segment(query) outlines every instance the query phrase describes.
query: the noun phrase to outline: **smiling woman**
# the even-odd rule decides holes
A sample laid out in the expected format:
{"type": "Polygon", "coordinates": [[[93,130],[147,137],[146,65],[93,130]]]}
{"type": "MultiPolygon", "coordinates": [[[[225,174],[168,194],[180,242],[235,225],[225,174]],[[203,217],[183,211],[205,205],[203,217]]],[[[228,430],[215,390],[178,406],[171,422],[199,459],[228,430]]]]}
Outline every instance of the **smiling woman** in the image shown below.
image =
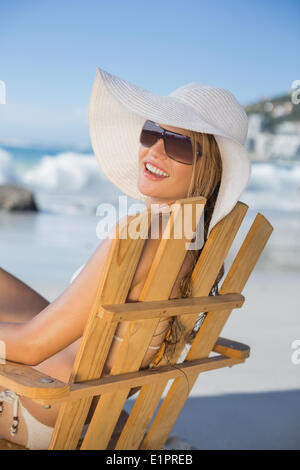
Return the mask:
{"type": "MultiPolygon", "coordinates": [[[[204,212],[204,234],[206,239],[215,224],[232,210],[250,178],[250,167],[248,155],[243,145],[247,134],[247,118],[243,109],[229,91],[196,83],[192,83],[179,88],[166,97],[155,95],[97,68],[89,106],[89,121],[91,140],[96,158],[105,175],[113,184],[127,195],[145,202],[148,208],[153,204],[170,207],[176,200],[196,196],[204,196],[207,201],[204,212]]],[[[36,369],[61,380],[68,381],[83,332],[96,295],[102,272],[111,244],[110,233],[96,250],[68,288],[55,300],[49,303],[26,285],[2,269],[0,287],[0,340],[5,341],[7,359],[32,365],[36,369]]],[[[54,405],[48,410],[28,398],[16,396],[9,391],[2,390],[1,398],[5,403],[0,421],[0,435],[33,449],[47,449],[57,417],[60,405],[54,405]]],[[[164,318],[158,324],[140,367],[144,368],[159,363],[163,354],[168,355],[182,333],[177,319],[164,318]]],[[[161,239],[161,232],[160,238],[147,238],[127,296],[126,302],[138,301],[161,239]]],[[[192,293],[191,272],[201,250],[188,249],[169,298],[188,297],[192,293]]],[[[125,323],[119,323],[102,375],[109,374],[123,339],[125,323]]],[[[218,283],[223,274],[222,268],[210,293],[217,293],[218,283]]],[[[189,340],[195,333],[196,324],[185,340],[189,340]]],[[[97,396],[92,402],[92,409],[97,401],[97,396]]]]}

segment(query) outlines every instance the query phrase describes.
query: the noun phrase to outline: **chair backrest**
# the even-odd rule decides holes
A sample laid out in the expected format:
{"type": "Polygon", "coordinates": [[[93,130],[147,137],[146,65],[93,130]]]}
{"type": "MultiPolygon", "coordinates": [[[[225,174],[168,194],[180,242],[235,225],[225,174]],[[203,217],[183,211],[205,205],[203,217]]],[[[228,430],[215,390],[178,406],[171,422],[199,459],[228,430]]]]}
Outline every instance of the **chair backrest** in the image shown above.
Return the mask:
{"type": "MultiPolygon", "coordinates": [[[[219,291],[222,296],[219,303],[217,298],[201,299],[207,297],[232,244],[248,208],[245,204],[238,202],[234,209],[214,227],[203,248],[192,275],[192,299],[168,300],[177,276],[186,255],[186,243],[192,240],[188,237],[162,239],[137,303],[125,303],[148,233],[151,221],[148,211],[128,220],[140,228],[140,237],[135,239],[128,235],[129,224],[117,228],[117,238],[113,240],[106,261],[94,305],[89,317],[74,364],[69,384],[73,393],[73,398],[62,403],[49,449],[76,449],[93,397],[91,389],[95,395],[101,395],[81,445],[81,449],[106,449],[130,391],[135,385],[140,385],[141,389],[116,445],[115,449],[160,449],[168,436],[200,372],[237,363],[241,359],[227,356],[207,361],[211,351],[225,352],[230,350],[230,345],[217,340],[233,308],[242,306],[241,293],[272,231],[272,226],[261,214],[257,215],[219,291]],[[207,312],[203,322],[182,364],[187,364],[189,369],[169,367],[164,356],[157,368],[145,372],[138,371],[161,316],[180,315],[180,321],[186,331],[191,331],[201,311],[207,312]],[[110,376],[99,380],[119,321],[127,322],[126,332],[117,357],[113,365],[110,376]],[[145,433],[153,417],[165,389],[172,376],[174,380],[145,437],[145,433]]],[[[177,201],[176,209],[172,212],[166,229],[171,235],[179,221],[183,221],[184,205],[191,204],[193,208],[192,229],[194,233],[202,215],[205,198],[192,198],[177,201]]],[[[177,344],[171,359],[171,366],[176,365],[186,344],[181,339],[177,344]]]]}

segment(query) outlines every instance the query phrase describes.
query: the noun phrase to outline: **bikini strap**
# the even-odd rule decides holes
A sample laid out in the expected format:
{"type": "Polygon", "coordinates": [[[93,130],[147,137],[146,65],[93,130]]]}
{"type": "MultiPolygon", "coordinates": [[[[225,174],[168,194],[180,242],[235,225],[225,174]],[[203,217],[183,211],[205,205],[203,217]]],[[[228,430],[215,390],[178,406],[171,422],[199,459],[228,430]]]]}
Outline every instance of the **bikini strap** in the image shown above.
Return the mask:
{"type": "Polygon", "coordinates": [[[17,432],[18,431],[19,419],[18,415],[19,401],[19,396],[14,392],[10,390],[5,390],[1,392],[0,393],[0,414],[3,410],[3,402],[5,401],[9,403],[13,403],[13,421],[11,426],[10,433],[13,437],[17,432]]]}

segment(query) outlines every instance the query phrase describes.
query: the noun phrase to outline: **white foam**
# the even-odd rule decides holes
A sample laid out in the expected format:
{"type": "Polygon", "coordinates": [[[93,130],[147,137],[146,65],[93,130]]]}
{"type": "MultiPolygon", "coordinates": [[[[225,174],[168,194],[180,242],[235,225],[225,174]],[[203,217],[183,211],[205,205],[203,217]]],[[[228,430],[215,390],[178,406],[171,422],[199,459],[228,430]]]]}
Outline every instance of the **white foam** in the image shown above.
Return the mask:
{"type": "Polygon", "coordinates": [[[90,188],[94,186],[99,186],[99,184],[104,178],[97,163],[96,159],[89,154],[79,154],[71,152],[64,152],[54,156],[46,156],[42,157],[40,163],[34,167],[26,171],[23,177],[24,183],[34,189],[39,189],[51,191],[75,192],[79,190],[90,188]]]}
{"type": "Polygon", "coordinates": [[[12,155],[8,152],[5,150],[0,148],[0,184],[17,183],[19,182],[19,179],[16,173],[13,163],[12,155]]]}

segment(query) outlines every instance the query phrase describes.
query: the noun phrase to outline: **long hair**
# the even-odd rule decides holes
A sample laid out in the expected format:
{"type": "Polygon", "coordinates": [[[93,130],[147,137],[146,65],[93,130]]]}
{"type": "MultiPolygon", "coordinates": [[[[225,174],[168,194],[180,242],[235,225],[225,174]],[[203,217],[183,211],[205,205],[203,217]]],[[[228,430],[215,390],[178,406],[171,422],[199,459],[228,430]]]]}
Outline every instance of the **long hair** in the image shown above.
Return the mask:
{"type": "MultiPolygon", "coordinates": [[[[192,131],[190,136],[193,148],[193,156],[194,154],[191,180],[186,197],[192,197],[201,196],[205,197],[207,201],[204,210],[204,244],[207,239],[207,235],[209,226],[215,205],[220,185],[222,173],[222,162],[220,152],[216,141],[213,135],[200,133],[192,131]],[[197,157],[198,143],[200,143],[202,149],[202,153],[201,157],[197,157]]],[[[163,354],[166,358],[168,363],[181,336],[184,335],[184,339],[186,343],[191,343],[202,323],[207,312],[200,314],[192,331],[188,332],[184,332],[178,316],[172,317],[170,328],[164,342],[163,354]]],[[[192,258],[191,268],[181,280],[180,288],[181,298],[190,297],[192,293],[191,280],[191,276],[194,268],[203,248],[199,250],[189,250],[186,255],[192,258]]],[[[209,295],[218,295],[218,285],[224,274],[224,264],[223,264],[213,285],[209,295]]]]}

